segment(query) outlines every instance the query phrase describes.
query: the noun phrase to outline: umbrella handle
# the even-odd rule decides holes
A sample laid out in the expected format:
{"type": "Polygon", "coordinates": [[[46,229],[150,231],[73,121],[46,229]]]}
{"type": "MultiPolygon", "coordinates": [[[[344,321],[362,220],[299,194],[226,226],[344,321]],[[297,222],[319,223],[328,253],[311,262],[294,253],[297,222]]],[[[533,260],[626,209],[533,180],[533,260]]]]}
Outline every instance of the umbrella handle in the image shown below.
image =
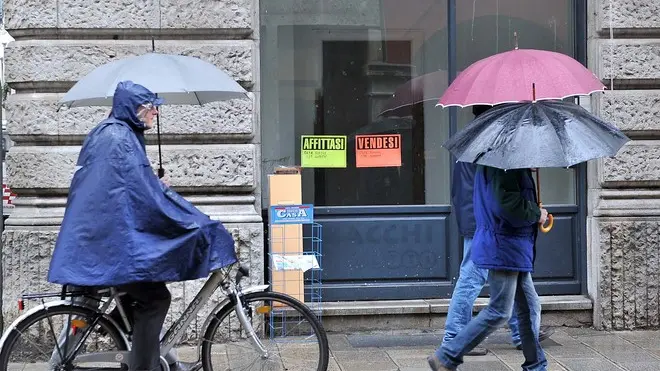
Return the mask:
{"type": "Polygon", "coordinates": [[[539,227],[542,233],[547,233],[553,228],[554,220],[553,216],[552,214],[548,214],[548,217],[546,221],[547,225],[542,225],[539,223],[540,225],[539,227]]]}
{"type": "MultiPolygon", "coordinates": [[[[545,225],[540,223],[539,224],[539,228],[543,233],[547,233],[553,228],[554,222],[554,218],[552,214],[548,214],[545,225]]],[[[539,207],[542,207],[542,204],[539,204],[539,207]]]]}

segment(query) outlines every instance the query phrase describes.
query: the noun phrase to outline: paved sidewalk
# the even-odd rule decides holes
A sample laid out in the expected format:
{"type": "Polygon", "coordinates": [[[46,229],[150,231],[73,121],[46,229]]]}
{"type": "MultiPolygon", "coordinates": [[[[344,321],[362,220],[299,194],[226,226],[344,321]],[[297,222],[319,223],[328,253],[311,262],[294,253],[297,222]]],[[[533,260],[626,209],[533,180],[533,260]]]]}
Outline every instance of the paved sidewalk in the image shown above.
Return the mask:
{"type": "MultiPolygon", "coordinates": [[[[660,370],[660,331],[604,332],[591,329],[557,328],[553,336],[542,344],[549,362],[548,370],[601,371],[617,370],[644,371],[660,370]]],[[[440,341],[443,333],[424,333],[416,332],[406,333],[398,331],[391,333],[382,333],[330,334],[331,362],[329,370],[336,371],[387,371],[391,370],[420,371],[429,371],[426,358],[440,341]]],[[[507,331],[501,330],[490,336],[482,345],[488,348],[490,352],[485,356],[465,357],[465,363],[458,369],[462,371],[489,371],[520,370],[523,359],[522,353],[509,344],[509,336],[507,331]]]]}

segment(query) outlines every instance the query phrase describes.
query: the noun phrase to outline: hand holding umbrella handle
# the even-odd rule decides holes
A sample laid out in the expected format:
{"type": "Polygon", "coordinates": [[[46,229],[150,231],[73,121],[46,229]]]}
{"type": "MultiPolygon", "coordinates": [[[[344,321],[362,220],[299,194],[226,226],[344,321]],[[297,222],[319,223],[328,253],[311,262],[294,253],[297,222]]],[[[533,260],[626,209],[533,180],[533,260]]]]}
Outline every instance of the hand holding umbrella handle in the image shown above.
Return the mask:
{"type": "MultiPolygon", "coordinates": [[[[543,233],[547,233],[553,228],[554,222],[554,218],[552,214],[548,214],[545,225],[541,223],[539,223],[539,228],[543,233]]],[[[539,207],[542,207],[542,204],[539,204],[539,207]]]]}
{"type": "MultiPolygon", "coordinates": [[[[547,217],[546,221],[547,225],[543,225],[542,223],[539,223],[539,228],[543,233],[547,233],[553,228],[554,222],[554,218],[552,214],[548,214],[547,217]]],[[[536,173],[536,183],[537,199],[539,203],[539,207],[542,208],[540,189],[540,177],[539,173],[540,173],[539,169],[537,169],[533,171],[537,172],[536,173]]]]}

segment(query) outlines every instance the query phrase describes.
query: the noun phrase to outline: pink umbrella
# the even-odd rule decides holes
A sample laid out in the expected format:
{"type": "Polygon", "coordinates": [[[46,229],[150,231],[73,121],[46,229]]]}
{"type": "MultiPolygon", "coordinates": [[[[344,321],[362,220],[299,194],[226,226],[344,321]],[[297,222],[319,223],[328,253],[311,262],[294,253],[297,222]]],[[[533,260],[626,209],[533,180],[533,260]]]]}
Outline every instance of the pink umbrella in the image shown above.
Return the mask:
{"type": "Polygon", "coordinates": [[[438,104],[443,107],[454,106],[464,107],[474,105],[492,105],[537,100],[560,99],[578,95],[589,95],[595,92],[604,91],[605,87],[598,77],[574,59],[564,54],[549,51],[529,49],[516,49],[511,51],[500,53],[476,62],[460,73],[441,97],[438,104]],[[532,89],[535,84],[535,100],[532,89]]]}

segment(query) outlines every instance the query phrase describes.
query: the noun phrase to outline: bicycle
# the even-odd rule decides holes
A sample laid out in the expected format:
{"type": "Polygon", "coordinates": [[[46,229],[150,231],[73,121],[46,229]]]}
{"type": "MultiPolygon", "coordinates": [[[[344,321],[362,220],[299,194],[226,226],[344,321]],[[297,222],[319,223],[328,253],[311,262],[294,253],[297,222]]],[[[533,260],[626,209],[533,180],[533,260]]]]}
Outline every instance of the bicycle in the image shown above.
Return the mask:
{"type": "MultiPolygon", "coordinates": [[[[309,307],[293,297],[280,293],[269,291],[269,285],[254,286],[242,289],[241,279],[249,275],[248,269],[238,266],[235,278],[231,279],[231,267],[212,273],[183,313],[169,328],[161,340],[161,371],[171,371],[164,356],[181,341],[192,321],[218,288],[223,288],[226,298],[212,309],[202,328],[202,336],[197,343],[197,361],[190,365],[192,370],[218,371],[223,370],[308,370],[327,371],[329,352],[327,336],[322,324],[309,307]],[[228,336],[215,341],[219,330],[228,330],[228,336]],[[232,314],[237,320],[232,323],[232,314]],[[287,340],[284,335],[292,335],[287,340]]],[[[65,285],[61,293],[29,294],[22,296],[18,306],[22,309],[24,300],[41,299],[43,303],[25,312],[11,324],[0,340],[0,370],[47,370],[61,371],[84,370],[128,370],[131,325],[118,299],[122,294],[113,288],[102,288],[91,294],[88,290],[68,292],[65,285]],[[46,351],[31,351],[18,340],[27,335],[36,337],[25,345],[44,346],[46,351]],[[124,328],[107,313],[113,303],[118,307],[124,328]],[[77,305],[74,299],[82,297],[98,301],[97,305],[77,305]],[[43,302],[45,298],[61,296],[60,300],[43,302]],[[64,326],[60,332],[55,332],[55,324],[64,326]],[[107,345],[115,345],[109,350],[100,350],[107,345]],[[53,320],[56,315],[67,319],[53,320]],[[100,338],[90,341],[93,335],[100,338]],[[63,340],[58,334],[66,334],[63,340]]]]}

